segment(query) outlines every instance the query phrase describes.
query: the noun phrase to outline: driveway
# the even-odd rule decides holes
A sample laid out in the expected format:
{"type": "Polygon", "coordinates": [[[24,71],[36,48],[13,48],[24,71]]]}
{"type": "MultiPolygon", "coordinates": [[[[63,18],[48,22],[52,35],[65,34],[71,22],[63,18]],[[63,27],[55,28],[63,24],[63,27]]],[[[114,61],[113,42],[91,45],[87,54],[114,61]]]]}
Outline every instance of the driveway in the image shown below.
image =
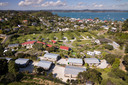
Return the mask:
{"type": "Polygon", "coordinates": [[[106,60],[101,60],[101,64],[98,66],[97,67],[102,69],[107,68],[108,64],[106,60]]]}

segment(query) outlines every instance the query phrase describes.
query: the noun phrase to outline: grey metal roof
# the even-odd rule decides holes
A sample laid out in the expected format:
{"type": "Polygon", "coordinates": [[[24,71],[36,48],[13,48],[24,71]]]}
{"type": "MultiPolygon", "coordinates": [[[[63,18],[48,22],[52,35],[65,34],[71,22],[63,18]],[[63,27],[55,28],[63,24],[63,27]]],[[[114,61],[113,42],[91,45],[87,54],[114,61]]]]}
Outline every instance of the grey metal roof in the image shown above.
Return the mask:
{"type": "Polygon", "coordinates": [[[57,58],[59,55],[59,54],[47,53],[44,55],[44,57],[57,59],[57,58]]]}
{"type": "Polygon", "coordinates": [[[80,72],[86,71],[86,68],[77,67],[73,66],[66,66],[65,69],[64,73],[66,74],[77,75],[78,75],[79,71],[80,72]]]}
{"type": "Polygon", "coordinates": [[[15,60],[15,62],[16,64],[25,65],[29,60],[30,59],[19,58],[15,60]]]}
{"type": "Polygon", "coordinates": [[[47,61],[41,60],[43,61],[39,61],[37,65],[39,67],[41,67],[45,69],[49,69],[52,63],[53,62],[47,61]]]}
{"type": "Polygon", "coordinates": [[[8,47],[18,47],[20,45],[18,44],[9,44],[8,47]]]}
{"type": "Polygon", "coordinates": [[[5,60],[9,61],[13,58],[4,57],[0,57],[0,59],[7,59],[5,60]]]}
{"type": "Polygon", "coordinates": [[[76,58],[68,58],[68,62],[73,63],[83,64],[83,63],[82,59],[76,58]]]}
{"type": "Polygon", "coordinates": [[[85,63],[91,64],[89,63],[100,63],[99,59],[95,58],[86,58],[84,59],[85,63]]]}

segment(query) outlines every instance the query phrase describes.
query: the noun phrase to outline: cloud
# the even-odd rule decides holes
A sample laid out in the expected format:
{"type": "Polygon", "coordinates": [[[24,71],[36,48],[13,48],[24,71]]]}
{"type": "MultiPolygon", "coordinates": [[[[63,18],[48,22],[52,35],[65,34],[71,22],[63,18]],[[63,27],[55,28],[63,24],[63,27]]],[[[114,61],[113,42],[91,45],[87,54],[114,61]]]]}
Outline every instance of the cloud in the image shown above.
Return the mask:
{"type": "Polygon", "coordinates": [[[0,2],[0,6],[7,6],[8,4],[8,2],[0,2]]]}
{"type": "Polygon", "coordinates": [[[17,4],[20,6],[26,6],[38,4],[42,3],[44,0],[23,0],[25,1],[21,1],[17,4]]]}
{"type": "Polygon", "coordinates": [[[93,7],[98,7],[99,8],[104,7],[102,6],[104,5],[100,4],[93,3],[93,5],[92,3],[93,7]]]}
{"type": "Polygon", "coordinates": [[[62,0],[58,0],[55,2],[51,1],[43,3],[41,6],[44,7],[50,7],[48,6],[53,7],[62,6],[66,6],[66,3],[61,1],[62,0]]]}

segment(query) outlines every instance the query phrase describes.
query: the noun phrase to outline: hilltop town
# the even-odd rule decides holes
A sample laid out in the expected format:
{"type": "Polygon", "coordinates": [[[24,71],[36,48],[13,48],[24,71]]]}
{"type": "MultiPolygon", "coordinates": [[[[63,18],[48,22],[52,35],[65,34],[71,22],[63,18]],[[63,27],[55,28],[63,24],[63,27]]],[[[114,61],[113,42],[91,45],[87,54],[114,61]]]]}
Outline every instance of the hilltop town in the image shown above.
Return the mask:
{"type": "Polygon", "coordinates": [[[101,20],[97,17],[93,19],[80,19],[65,17],[59,17],[58,15],[54,15],[50,12],[46,11],[0,11],[0,68],[0,84],[7,84],[12,85],[16,84],[21,85],[51,85],[92,85],[128,85],[128,44],[128,19],[124,21],[101,20]]]}

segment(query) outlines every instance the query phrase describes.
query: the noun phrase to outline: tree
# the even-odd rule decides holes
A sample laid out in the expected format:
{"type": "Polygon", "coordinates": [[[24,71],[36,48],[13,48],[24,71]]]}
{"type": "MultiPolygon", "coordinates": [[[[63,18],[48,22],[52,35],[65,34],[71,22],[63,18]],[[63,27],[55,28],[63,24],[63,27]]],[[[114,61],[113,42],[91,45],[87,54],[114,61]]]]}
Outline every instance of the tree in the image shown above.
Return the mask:
{"type": "Polygon", "coordinates": [[[105,45],[104,48],[109,50],[113,50],[113,46],[111,45],[105,45]]]}
{"type": "Polygon", "coordinates": [[[125,68],[128,72],[128,55],[125,55],[123,61],[124,59],[123,63],[125,67],[125,68]]]}
{"type": "Polygon", "coordinates": [[[15,63],[15,61],[11,60],[10,62],[9,60],[8,67],[8,72],[9,72],[15,75],[16,77],[16,72],[18,72],[18,68],[15,63]]]}
{"type": "Polygon", "coordinates": [[[37,50],[43,50],[43,44],[41,43],[37,43],[33,45],[33,49],[34,48],[37,50]]]}
{"type": "Polygon", "coordinates": [[[94,69],[88,69],[87,71],[81,72],[78,74],[77,78],[79,81],[80,79],[82,83],[85,83],[86,81],[90,81],[94,82],[98,84],[99,82],[100,84],[102,80],[101,73],[100,72],[94,69]]]}
{"type": "Polygon", "coordinates": [[[3,54],[4,49],[1,43],[0,46],[0,57],[4,55],[3,54]]]}
{"type": "Polygon", "coordinates": [[[115,58],[115,60],[113,64],[112,63],[112,68],[118,68],[120,64],[120,62],[119,58],[115,58]]]}
{"type": "Polygon", "coordinates": [[[0,59],[0,75],[3,75],[7,73],[8,71],[8,64],[6,59],[0,59]]]}
{"type": "Polygon", "coordinates": [[[128,53],[128,45],[126,45],[125,49],[125,53],[128,53]]]}
{"type": "Polygon", "coordinates": [[[124,23],[122,27],[122,31],[127,31],[128,29],[128,18],[125,22],[124,20],[124,23]]]}
{"type": "Polygon", "coordinates": [[[114,63],[115,59],[115,55],[111,54],[106,54],[108,55],[104,55],[106,56],[104,57],[108,63],[112,65],[114,63]]]}

